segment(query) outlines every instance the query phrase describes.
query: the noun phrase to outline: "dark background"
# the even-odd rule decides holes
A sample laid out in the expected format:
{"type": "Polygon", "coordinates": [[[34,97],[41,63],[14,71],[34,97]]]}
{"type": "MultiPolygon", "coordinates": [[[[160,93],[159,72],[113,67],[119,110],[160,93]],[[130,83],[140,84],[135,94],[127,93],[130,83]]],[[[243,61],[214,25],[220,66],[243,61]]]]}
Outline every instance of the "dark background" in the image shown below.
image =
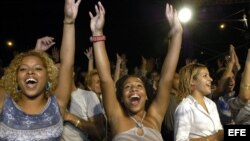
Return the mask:
{"type": "MultiPolygon", "coordinates": [[[[193,21],[186,25],[183,25],[184,29],[183,40],[183,46],[180,58],[180,65],[186,57],[197,58],[199,62],[205,63],[211,65],[215,65],[215,60],[219,57],[225,55],[229,49],[229,44],[234,44],[241,63],[243,64],[245,59],[250,39],[249,30],[243,21],[243,14],[246,14],[249,25],[249,16],[250,0],[157,0],[101,0],[106,10],[106,20],[104,32],[107,38],[106,44],[110,59],[114,61],[116,58],[115,53],[123,53],[127,54],[128,60],[128,65],[132,67],[141,63],[141,55],[146,58],[155,57],[162,57],[166,54],[167,42],[167,33],[169,29],[165,16],[165,6],[166,2],[172,3],[177,10],[183,3],[191,4],[194,8],[193,21]],[[223,21],[227,26],[223,31],[218,28],[223,21]]],[[[38,38],[48,35],[55,37],[56,47],[60,47],[62,32],[63,12],[64,0],[1,0],[0,5],[0,56],[3,66],[7,66],[9,62],[13,57],[14,53],[28,50],[33,48],[38,38]],[[6,40],[12,40],[14,44],[13,48],[9,48],[5,45],[6,40]]],[[[87,68],[87,59],[83,51],[92,45],[88,40],[91,35],[89,27],[89,18],[88,11],[94,11],[94,5],[98,0],[82,0],[80,6],[76,23],[76,64],[87,68]]]]}

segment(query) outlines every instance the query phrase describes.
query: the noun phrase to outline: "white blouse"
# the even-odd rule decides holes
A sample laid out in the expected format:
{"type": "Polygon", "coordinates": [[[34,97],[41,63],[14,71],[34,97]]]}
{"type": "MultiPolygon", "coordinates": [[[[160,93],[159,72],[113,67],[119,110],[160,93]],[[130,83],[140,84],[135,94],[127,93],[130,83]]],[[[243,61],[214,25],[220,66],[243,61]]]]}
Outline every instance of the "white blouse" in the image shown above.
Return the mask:
{"type": "Polygon", "coordinates": [[[208,111],[207,113],[204,108],[199,104],[197,102],[190,94],[188,97],[182,100],[182,101],[177,107],[174,115],[175,119],[175,126],[174,131],[175,137],[175,141],[186,141],[192,138],[199,138],[209,136],[219,131],[217,130],[223,130],[223,127],[220,121],[220,120],[216,105],[212,100],[204,96],[204,100],[208,111]]]}

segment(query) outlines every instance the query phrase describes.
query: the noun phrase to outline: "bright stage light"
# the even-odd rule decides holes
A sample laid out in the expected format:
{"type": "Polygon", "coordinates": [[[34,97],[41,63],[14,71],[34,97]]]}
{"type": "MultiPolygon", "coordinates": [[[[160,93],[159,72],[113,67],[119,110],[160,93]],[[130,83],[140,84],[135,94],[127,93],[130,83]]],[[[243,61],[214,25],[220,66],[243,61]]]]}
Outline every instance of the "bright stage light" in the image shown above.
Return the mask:
{"type": "Polygon", "coordinates": [[[181,22],[186,23],[190,20],[192,16],[192,12],[191,12],[190,8],[185,7],[183,8],[179,11],[178,16],[181,22]]]}
{"type": "Polygon", "coordinates": [[[6,44],[8,48],[12,48],[14,45],[13,41],[8,40],[7,42],[6,40],[6,44]]]}

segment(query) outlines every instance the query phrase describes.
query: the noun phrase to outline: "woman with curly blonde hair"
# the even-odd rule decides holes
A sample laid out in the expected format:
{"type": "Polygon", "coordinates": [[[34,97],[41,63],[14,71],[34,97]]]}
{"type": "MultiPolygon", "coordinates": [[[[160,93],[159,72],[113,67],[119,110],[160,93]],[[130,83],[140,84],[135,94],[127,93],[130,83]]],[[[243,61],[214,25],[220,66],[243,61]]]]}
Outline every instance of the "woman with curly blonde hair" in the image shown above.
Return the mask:
{"type": "Polygon", "coordinates": [[[41,59],[46,70],[48,74],[48,81],[46,85],[46,96],[47,98],[52,95],[52,93],[55,89],[57,84],[58,78],[58,72],[57,68],[54,64],[53,60],[49,57],[47,53],[43,52],[38,52],[34,50],[26,52],[22,53],[21,53],[18,55],[13,59],[8,67],[5,72],[4,75],[0,81],[0,86],[2,86],[9,95],[10,93],[10,97],[15,101],[19,101],[22,96],[22,93],[18,84],[17,75],[16,77],[17,72],[21,65],[22,61],[25,57],[31,56],[35,56],[41,59]]]}
{"type": "Polygon", "coordinates": [[[61,61],[60,70],[58,71],[52,60],[44,51],[45,51],[54,44],[52,37],[46,37],[38,39],[35,50],[19,54],[13,59],[2,78],[0,85],[0,140],[17,141],[52,140],[59,141],[63,130],[63,118],[66,118],[67,114],[65,114],[68,102],[70,98],[73,71],[75,48],[75,21],[78,11],[78,7],[81,1],[82,0],[65,0],[64,15],[65,13],[64,20],[62,42],[60,52],[61,61]]]}

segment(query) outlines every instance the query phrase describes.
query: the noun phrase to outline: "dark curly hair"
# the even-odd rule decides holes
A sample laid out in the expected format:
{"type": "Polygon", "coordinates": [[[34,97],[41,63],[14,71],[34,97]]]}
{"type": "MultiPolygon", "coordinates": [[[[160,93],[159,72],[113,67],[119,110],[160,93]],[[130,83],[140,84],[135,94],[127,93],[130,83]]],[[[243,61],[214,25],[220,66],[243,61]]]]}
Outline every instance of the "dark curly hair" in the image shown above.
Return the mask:
{"type": "Polygon", "coordinates": [[[140,79],[141,80],[142,80],[144,86],[146,91],[146,96],[147,94],[148,100],[146,102],[145,109],[147,110],[151,104],[156,95],[154,92],[154,90],[151,84],[147,78],[140,75],[125,75],[121,77],[116,83],[116,96],[119,102],[124,109],[126,109],[126,108],[122,101],[122,97],[123,93],[124,83],[128,78],[135,77],[140,79]]]}

